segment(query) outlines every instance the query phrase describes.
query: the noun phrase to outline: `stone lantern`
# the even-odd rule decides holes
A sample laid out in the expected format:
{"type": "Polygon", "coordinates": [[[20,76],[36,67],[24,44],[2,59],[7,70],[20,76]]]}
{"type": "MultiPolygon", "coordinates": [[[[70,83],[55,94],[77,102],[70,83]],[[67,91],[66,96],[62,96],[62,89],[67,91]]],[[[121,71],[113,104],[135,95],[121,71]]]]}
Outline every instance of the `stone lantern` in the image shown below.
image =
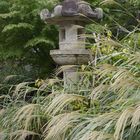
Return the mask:
{"type": "Polygon", "coordinates": [[[93,11],[89,4],[89,3],[79,0],[63,0],[65,1],[61,4],[56,6],[53,11],[52,13],[47,9],[42,10],[40,14],[42,20],[43,20],[48,24],[58,25],[59,27],[59,49],[57,50],[51,50],[50,54],[55,62],[62,66],[69,65],[73,66],[66,69],[63,71],[64,81],[65,86],[69,87],[73,85],[78,81],[79,77],[79,75],[77,71],[77,67],[78,65],[87,64],[90,60],[90,52],[85,47],[85,26],[88,24],[92,23],[93,20],[98,20],[102,18],[103,16],[103,12],[101,8],[97,8],[93,11]]]}

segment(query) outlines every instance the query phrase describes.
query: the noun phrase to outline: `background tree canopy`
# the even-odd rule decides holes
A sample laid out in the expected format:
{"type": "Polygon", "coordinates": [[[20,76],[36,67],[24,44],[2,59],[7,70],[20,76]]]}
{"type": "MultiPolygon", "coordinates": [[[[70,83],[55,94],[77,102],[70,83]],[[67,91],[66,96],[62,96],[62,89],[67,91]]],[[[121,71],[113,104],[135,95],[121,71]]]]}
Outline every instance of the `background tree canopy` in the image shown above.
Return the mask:
{"type": "Polygon", "coordinates": [[[41,9],[45,7],[50,8],[55,4],[55,1],[43,0],[40,1],[36,0],[11,0],[13,1],[5,0],[1,0],[0,3],[0,52],[1,70],[2,70],[1,75],[3,75],[2,73],[6,73],[4,75],[17,74],[23,75],[27,76],[29,74],[31,78],[36,77],[41,77],[50,73],[53,67],[53,64],[51,59],[49,55],[49,50],[59,46],[57,45],[58,41],[58,33],[56,27],[52,26],[45,25],[40,19],[39,14],[41,9]]]}

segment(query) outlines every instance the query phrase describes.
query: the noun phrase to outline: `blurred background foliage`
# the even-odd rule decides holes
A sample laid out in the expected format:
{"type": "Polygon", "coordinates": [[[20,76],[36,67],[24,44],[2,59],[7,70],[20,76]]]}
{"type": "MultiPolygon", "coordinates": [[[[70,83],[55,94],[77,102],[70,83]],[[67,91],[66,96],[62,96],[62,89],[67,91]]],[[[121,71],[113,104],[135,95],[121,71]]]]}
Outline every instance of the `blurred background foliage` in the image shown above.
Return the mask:
{"type": "Polygon", "coordinates": [[[53,26],[49,26],[44,24],[40,19],[39,14],[41,9],[44,8],[50,8],[55,5],[55,1],[43,0],[37,1],[39,0],[11,0],[13,1],[5,0],[1,0],[0,3],[0,64],[0,74],[2,79],[4,77],[2,76],[17,74],[17,75],[30,76],[31,79],[36,79],[34,78],[40,77],[47,76],[51,71],[54,66],[54,65],[49,55],[49,50],[59,46],[57,44],[58,42],[58,35],[57,28],[53,26]]]}

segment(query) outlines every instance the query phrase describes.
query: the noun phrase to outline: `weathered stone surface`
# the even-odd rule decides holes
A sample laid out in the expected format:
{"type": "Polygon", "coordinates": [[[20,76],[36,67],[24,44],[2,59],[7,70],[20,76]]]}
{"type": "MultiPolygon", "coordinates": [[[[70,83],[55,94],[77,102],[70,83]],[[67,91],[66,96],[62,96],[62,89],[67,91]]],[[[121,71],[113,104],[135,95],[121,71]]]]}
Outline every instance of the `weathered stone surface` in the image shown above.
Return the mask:
{"type": "Polygon", "coordinates": [[[97,15],[97,17],[98,19],[102,19],[103,17],[103,9],[101,8],[96,8],[95,11],[97,15]]]}
{"type": "Polygon", "coordinates": [[[64,83],[64,87],[69,89],[73,89],[74,91],[74,86],[73,85],[77,84],[78,80],[79,82],[80,77],[78,71],[78,67],[76,66],[69,66],[69,68],[68,66],[66,70],[66,67],[63,71],[64,83]]]}
{"type": "Polygon", "coordinates": [[[77,14],[78,12],[78,4],[76,0],[65,0],[62,5],[63,6],[62,9],[62,16],[73,16],[77,14]]]}
{"type": "Polygon", "coordinates": [[[86,16],[91,18],[95,18],[99,19],[103,18],[103,10],[101,8],[97,8],[93,11],[94,10],[90,7],[89,3],[82,1],[78,3],[78,13],[80,13],[86,16]]]}
{"type": "MultiPolygon", "coordinates": [[[[78,13],[80,13],[86,16],[88,16],[92,14],[92,15],[95,14],[92,9],[88,3],[81,1],[83,2],[79,2],[78,5],[78,13]]],[[[96,17],[96,15],[93,16],[96,17]]]]}
{"type": "Polygon", "coordinates": [[[68,26],[68,25],[64,27],[66,28],[62,27],[61,26],[59,33],[60,33],[59,36],[59,46],[60,50],[70,50],[77,49],[75,50],[80,49],[85,49],[85,33],[84,28],[83,26],[75,25],[70,25],[68,26]]]}
{"type": "Polygon", "coordinates": [[[60,65],[75,65],[88,64],[88,62],[89,62],[91,58],[90,55],[91,57],[90,51],[86,50],[68,50],[70,51],[66,50],[52,50],[51,49],[50,54],[55,62],[60,65]]]}
{"type": "Polygon", "coordinates": [[[62,16],[62,5],[57,5],[54,9],[54,14],[53,12],[54,16],[62,16]]]}
{"type": "MultiPolygon", "coordinates": [[[[66,21],[68,20],[66,19],[58,19],[55,17],[62,17],[67,18],[65,17],[70,17],[73,19],[69,19],[72,21],[70,22],[75,21],[77,22],[79,20],[74,19],[73,17],[79,16],[83,17],[87,17],[95,19],[94,20],[98,19],[97,20],[102,18],[103,16],[103,10],[100,8],[96,8],[93,12],[93,10],[89,4],[90,3],[84,2],[86,1],[76,0],[63,0],[65,1],[61,4],[63,5],[58,5],[54,8],[54,12],[51,14],[48,9],[45,9],[41,11],[40,15],[41,19],[46,21],[50,23],[52,22],[53,23],[59,24],[59,23],[61,24],[66,21]]],[[[86,21],[88,19],[89,20],[88,18],[87,18],[87,19],[84,20],[86,21]]],[[[80,21],[80,18],[79,19],[80,21]]]]}
{"type": "Polygon", "coordinates": [[[85,26],[87,24],[92,23],[90,22],[92,21],[87,18],[86,17],[77,15],[78,16],[69,16],[63,17],[65,16],[58,17],[58,16],[51,18],[46,19],[46,22],[49,24],[55,25],[59,25],[64,26],[68,24],[71,25],[72,24],[85,26]]]}
{"type": "Polygon", "coordinates": [[[91,7],[90,4],[84,1],[80,1],[79,3],[78,1],[78,13],[80,13],[88,17],[96,19],[100,19],[103,18],[103,10],[100,8],[96,8],[94,11],[91,7]]]}

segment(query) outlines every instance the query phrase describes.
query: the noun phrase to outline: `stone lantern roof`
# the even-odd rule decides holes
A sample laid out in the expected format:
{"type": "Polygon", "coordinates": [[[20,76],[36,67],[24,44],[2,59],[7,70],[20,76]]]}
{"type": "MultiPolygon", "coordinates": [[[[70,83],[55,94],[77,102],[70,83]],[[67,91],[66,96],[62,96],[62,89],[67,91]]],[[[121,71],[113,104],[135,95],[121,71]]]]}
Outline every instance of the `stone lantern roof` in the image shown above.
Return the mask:
{"type": "Polygon", "coordinates": [[[41,18],[41,19],[50,24],[61,25],[68,23],[73,24],[79,24],[77,25],[83,24],[87,24],[91,22],[93,20],[98,20],[102,18],[103,16],[103,12],[101,8],[96,8],[94,11],[91,7],[90,4],[84,1],[80,0],[63,0],[65,1],[55,7],[51,13],[48,9],[46,9],[42,10],[40,14],[41,18]]]}

